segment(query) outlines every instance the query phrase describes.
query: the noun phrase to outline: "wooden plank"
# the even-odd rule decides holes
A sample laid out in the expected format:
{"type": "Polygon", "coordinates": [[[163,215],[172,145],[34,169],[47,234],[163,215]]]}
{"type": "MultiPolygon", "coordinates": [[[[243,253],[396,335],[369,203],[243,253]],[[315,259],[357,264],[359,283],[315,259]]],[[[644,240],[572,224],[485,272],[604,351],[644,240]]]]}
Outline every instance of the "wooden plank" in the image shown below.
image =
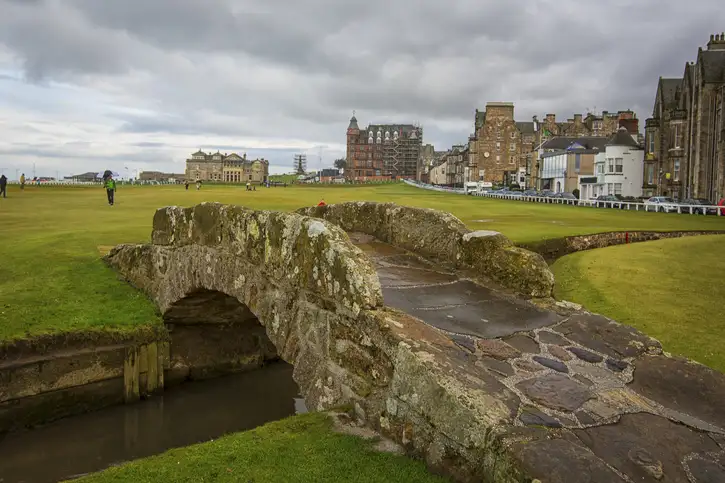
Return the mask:
{"type": "Polygon", "coordinates": [[[140,400],[139,385],[138,347],[131,346],[126,348],[126,351],[124,363],[124,399],[126,403],[134,402],[140,400]]]}
{"type": "Polygon", "coordinates": [[[158,378],[160,361],[158,354],[158,346],[156,342],[148,344],[146,354],[147,352],[147,385],[146,390],[149,395],[158,389],[158,378]]]}

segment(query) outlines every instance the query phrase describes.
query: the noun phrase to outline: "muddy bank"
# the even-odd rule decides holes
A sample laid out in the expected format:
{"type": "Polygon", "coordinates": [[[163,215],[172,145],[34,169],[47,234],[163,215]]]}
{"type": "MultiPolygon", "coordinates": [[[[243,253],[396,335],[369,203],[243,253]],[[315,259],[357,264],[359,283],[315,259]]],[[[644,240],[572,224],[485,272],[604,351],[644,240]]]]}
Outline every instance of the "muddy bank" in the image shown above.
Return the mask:
{"type": "Polygon", "coordinates": [[[170,310],[165,324],[157,327],[145,327],[122,333],[106,332],[63,334],[7,343],[0,348],[0,433],[24,428],[117,404],[134,402],[189,380],[198,380],[254,370],[279,359],[275,348],[256,318],[234,300],[207,300],[202,297],[196,312],[183,306],[170,310]]]}
{"type": "Polygon", "coordinates": [[[623,231],[584,235],[573,236],[562,238],[552,239],[529,243],[519,244],[520,247],[541,254],[550,265],[564,255],[581,251],[617,245],[689,236],[706,235],[724,235],[725,231],[681,231],[667,232],[645,231],[623,231]]]}

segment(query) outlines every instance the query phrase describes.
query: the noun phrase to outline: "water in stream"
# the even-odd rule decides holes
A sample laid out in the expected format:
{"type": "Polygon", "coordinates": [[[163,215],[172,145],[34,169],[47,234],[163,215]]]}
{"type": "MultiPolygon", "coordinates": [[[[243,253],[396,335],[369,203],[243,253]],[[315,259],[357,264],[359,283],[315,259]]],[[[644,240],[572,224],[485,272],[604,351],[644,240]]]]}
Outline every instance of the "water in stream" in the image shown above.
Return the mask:
{"type": "Polygon", "coordinates": [[[90,413],[61,420],[30,430],[0,435],[0,483],[38,483],[55,482],[106,468],[114,464],[160,453],[170,448],[184,446],[217,438],[223,434],[245,430],[304,411],[304,403],[299,397],[299,389],[292,379],[292,366],[281,362],[266,366],[259,370],[206,381],[189,383],[169,389],[162,394],[133,405],[117,406],[90,413]]]}

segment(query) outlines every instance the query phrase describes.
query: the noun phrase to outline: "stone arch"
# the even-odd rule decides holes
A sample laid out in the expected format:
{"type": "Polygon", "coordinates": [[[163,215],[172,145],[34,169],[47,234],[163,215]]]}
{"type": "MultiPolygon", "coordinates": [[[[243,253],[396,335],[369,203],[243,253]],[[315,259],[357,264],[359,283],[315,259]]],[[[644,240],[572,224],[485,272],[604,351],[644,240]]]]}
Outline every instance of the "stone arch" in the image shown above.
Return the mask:
{"type": "Polygon", "coordinates": [[[177,306],[189,303],[190,294],[221,294],[214,297],[230,297],[246,307],[257,318],[280,357],[294,366],[293,375],[310,409],[324,409],[368,397],[373,390],[372,386],[382,387],[389,382],[389,371],[379,370],[373,376],[368,370],[371,366],[389,368],[391,364],[384,352],[374,347],[364,347],[362,342],[367,336],[358,319],[363,311],[382,307],[382,294],[376,272],[370,262],[339,227],[322,221],[293,214],[247,210],[242,207],[206,203],[190,208],[170,207],[158,210],[154,219],[151,245],[119,245],[107,255],[106,261],[120,272],[126,280],[149,295],[163,314],[173,314],[177,306]]]}
{"type": "Polygon", "coordinates": [[[169,352],[169,367],[165,375],[167,385],[189,379],[204,379],[209,377],[259,368],[265,364],[279,359],[276,348],[267,335],[264,327],[248,307],[235,298],[221,292],[202,289],[198,289],[191,292],[171,305],[162,316],[170,337],[169,352]]]}

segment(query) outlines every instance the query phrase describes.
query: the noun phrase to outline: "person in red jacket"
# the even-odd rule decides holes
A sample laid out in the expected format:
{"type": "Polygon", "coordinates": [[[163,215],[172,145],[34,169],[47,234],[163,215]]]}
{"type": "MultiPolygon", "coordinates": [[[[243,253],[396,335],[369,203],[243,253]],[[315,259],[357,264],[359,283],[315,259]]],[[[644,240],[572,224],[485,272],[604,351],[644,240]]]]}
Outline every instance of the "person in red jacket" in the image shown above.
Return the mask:
{"type": "Polygon", "coordinates": [[[318,202],[317,206],[326,206],[326,204],[324,200],[325,199],[321,199],[319,203],[318,202]]]}

